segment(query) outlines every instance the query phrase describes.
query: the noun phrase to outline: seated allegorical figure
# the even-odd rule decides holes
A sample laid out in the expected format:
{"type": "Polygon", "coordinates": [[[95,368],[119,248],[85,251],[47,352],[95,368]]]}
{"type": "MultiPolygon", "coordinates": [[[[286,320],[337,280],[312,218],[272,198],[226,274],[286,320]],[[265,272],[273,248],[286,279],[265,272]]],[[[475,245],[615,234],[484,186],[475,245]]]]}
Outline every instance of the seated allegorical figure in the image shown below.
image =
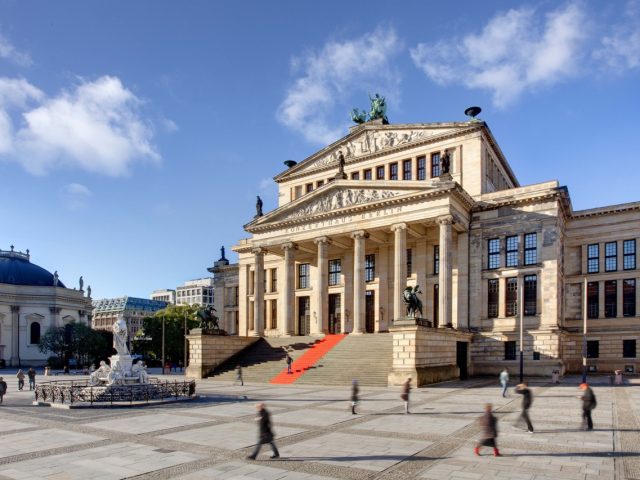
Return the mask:
{"type": "Polygon", "coordinates": [[[107,381],[111,369],[106,363],[105,361],[101,361],[98,369],[91,373],[89,383],[93,386],[100,385],[102,381],[107,381]]]}
{"type": "Polygon", "coordinates": [[[139,361],[131,367],[131,378],[137,378],[141,384],[145,384],[149,383],[149,376],[146,370],[146,366],[143,361],[139,361]]]}
{"type": "Polygon", "coordinates": [[[115,361],[107,377],[107,381],[108,385],[116,385],[121,384],[124,377],[125,373],[122,368],[119,361],[115,361]]]}

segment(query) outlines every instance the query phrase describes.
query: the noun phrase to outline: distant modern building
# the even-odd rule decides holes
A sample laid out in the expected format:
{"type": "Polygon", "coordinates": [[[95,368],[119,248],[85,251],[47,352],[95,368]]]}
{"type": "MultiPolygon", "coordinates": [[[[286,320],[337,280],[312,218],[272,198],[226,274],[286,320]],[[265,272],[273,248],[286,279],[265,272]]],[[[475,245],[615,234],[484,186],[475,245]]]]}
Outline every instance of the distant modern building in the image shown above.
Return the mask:
{"type": "Polygon", "coordinates": [[[126,296],[122,297],[95,300],[93,303],[93,329],[99,330],[111,331],[113,323],[121,318],[126,321],[129,331],[129,338],[132,338],[142,327],[144,318],[152,315],[156,312],[165,308],[168,304],[167,302],[133,297],[126,296]]]}
{"type": "Polygon", "coordinates": [[[41,336],[51,327],[63,326],[71,322],[91,324],[91,310],[90,287],[87,287],[87,297],[81,285],[79,289],[67,288],[58,276],[57,271],[53,274],[41,267],[30,262],[29,250],[24,253],[16,251],[12,245],[9,251],[0,250],[0,359],[10,366],[20,366],[43,365],[50,354],[40,352],[38,348],[41,336]]]}
{"type": "Polygon", "coordinates": [[[197,305],[208,306],[214,304],[214,286],[212,278],[203,278],[185,282],[183,285],[176,288],[176,305],[197,305]]]}
{"type": "Polygon", "coordinates": [[[167,302],[169,304],[176,304],[176,290],[172,289],[161,289],[157,290],[154,290],[150,296],[150,300],[155,300],[167,302]]]}
{"type": "Polygon", "coordinates": [[[213,274],[214,291],[218,292],[215,296],[214,308],[216,309],[216,314],[219,318],[221,328],[230,334],[238,334],[239,330],[239,269],[238,264],[231,264],[225,256],[224,246],[221,250],[221,258],[215,262],[213,267],[206,269],[213,274]]]}

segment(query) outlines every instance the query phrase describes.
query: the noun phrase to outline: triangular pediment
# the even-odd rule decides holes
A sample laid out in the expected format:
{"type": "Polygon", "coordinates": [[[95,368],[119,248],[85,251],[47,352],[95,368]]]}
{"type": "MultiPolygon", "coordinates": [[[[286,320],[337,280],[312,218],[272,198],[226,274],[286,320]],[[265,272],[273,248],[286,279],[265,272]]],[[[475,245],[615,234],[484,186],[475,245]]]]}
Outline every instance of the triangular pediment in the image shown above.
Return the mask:
{"type": "Polygon", "coordinates": [[[293,167],[275,177],[278,182],[284,181],[291,177],[297,176],[331,167],[337,167],[340,151],[344,155],[345,162],[349,163],[375,155],[413,147],[424,142],[434,141],[442,137],[464,133],[471,128],[477,128],[482,122],[418,124],[400,125],[363,125],[354,129],[350,134],[346,136],[307,158],[293,167]]]}

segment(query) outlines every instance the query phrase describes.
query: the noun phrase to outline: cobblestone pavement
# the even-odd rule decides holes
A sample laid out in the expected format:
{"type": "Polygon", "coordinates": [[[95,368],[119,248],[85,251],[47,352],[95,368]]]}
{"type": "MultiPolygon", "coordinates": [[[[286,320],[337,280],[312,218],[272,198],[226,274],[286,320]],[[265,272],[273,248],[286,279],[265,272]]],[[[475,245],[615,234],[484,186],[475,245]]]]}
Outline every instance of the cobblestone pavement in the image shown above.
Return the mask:
{"type": "Polygon", "coordinates": [[[613,388],[604,377],[592,379],[599,404],[593,415],[596,430],[587,432],[580,430],[579,377],[565,378],[560,386],[533,380],[534,403],[530,413],[536,431],[533,435],[513,426],[519,412],[521,396],[512,394],[502,399],[496,379],[480,378],[412,390],[411,414],[405,415],[398,388],[362,388],[358,415],[350,414],[349,388],[252,384],[243,387],[205,380],[198,382],[198,401],[142,408],[62,409],[31,406],[33,391],[18,392],[14,375],[3,373],[10,386],[0,411],[0,479],[208,479],[322,480],[327,479],[467,479],[640,479],[640,388],[632,384],[613,388]],[[271,412],[281,459],[269,460],[270,450],[266,445],[256,461],[245,460],[256,440],[255,402],[265,402],[271,412]],[[499,420],[499,444],[503,457],[493,457],[487,447],[479,458],[471,452],[480,432],[477,421],[486,402],[493,403],[499,420]]]}

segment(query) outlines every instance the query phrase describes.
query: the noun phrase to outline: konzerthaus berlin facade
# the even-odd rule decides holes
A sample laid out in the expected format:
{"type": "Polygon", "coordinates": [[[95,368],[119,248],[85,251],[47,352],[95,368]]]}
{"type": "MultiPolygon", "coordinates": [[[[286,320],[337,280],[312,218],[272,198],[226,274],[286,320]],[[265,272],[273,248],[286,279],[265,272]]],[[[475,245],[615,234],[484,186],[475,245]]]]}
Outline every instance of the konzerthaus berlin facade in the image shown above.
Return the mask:
{"type": "Polygon", "coordinates": [[[636,368],[636,344],[639,332],[636,248],[640,237],[640,202],[573,212],[567,188],[554,181],[521,186],[486,123],[476,120],[466,122],[419,124],[385,124],[375,121],[352,127],[349,134],[274,177],[279,187],[279,208],[256,217],[244,227],[251,236],[233,247],[239,255],[238,335],[276,336],[333,333],[370,334],[387,331],[406,313],[402,297],[405,286],[420,286],[424,317],[438,327],[474,333],[469,348],[470,373],[491,373],[518,362],[521,302],[524,321],[524,356],[530,372],[547,373],[556,368],[578,371],[582,362],[583,282],[587,280],[588,362],[592,369],[636,368]],[[448,155],[451,173],[443,173],[442,159],[448,155]]]}

